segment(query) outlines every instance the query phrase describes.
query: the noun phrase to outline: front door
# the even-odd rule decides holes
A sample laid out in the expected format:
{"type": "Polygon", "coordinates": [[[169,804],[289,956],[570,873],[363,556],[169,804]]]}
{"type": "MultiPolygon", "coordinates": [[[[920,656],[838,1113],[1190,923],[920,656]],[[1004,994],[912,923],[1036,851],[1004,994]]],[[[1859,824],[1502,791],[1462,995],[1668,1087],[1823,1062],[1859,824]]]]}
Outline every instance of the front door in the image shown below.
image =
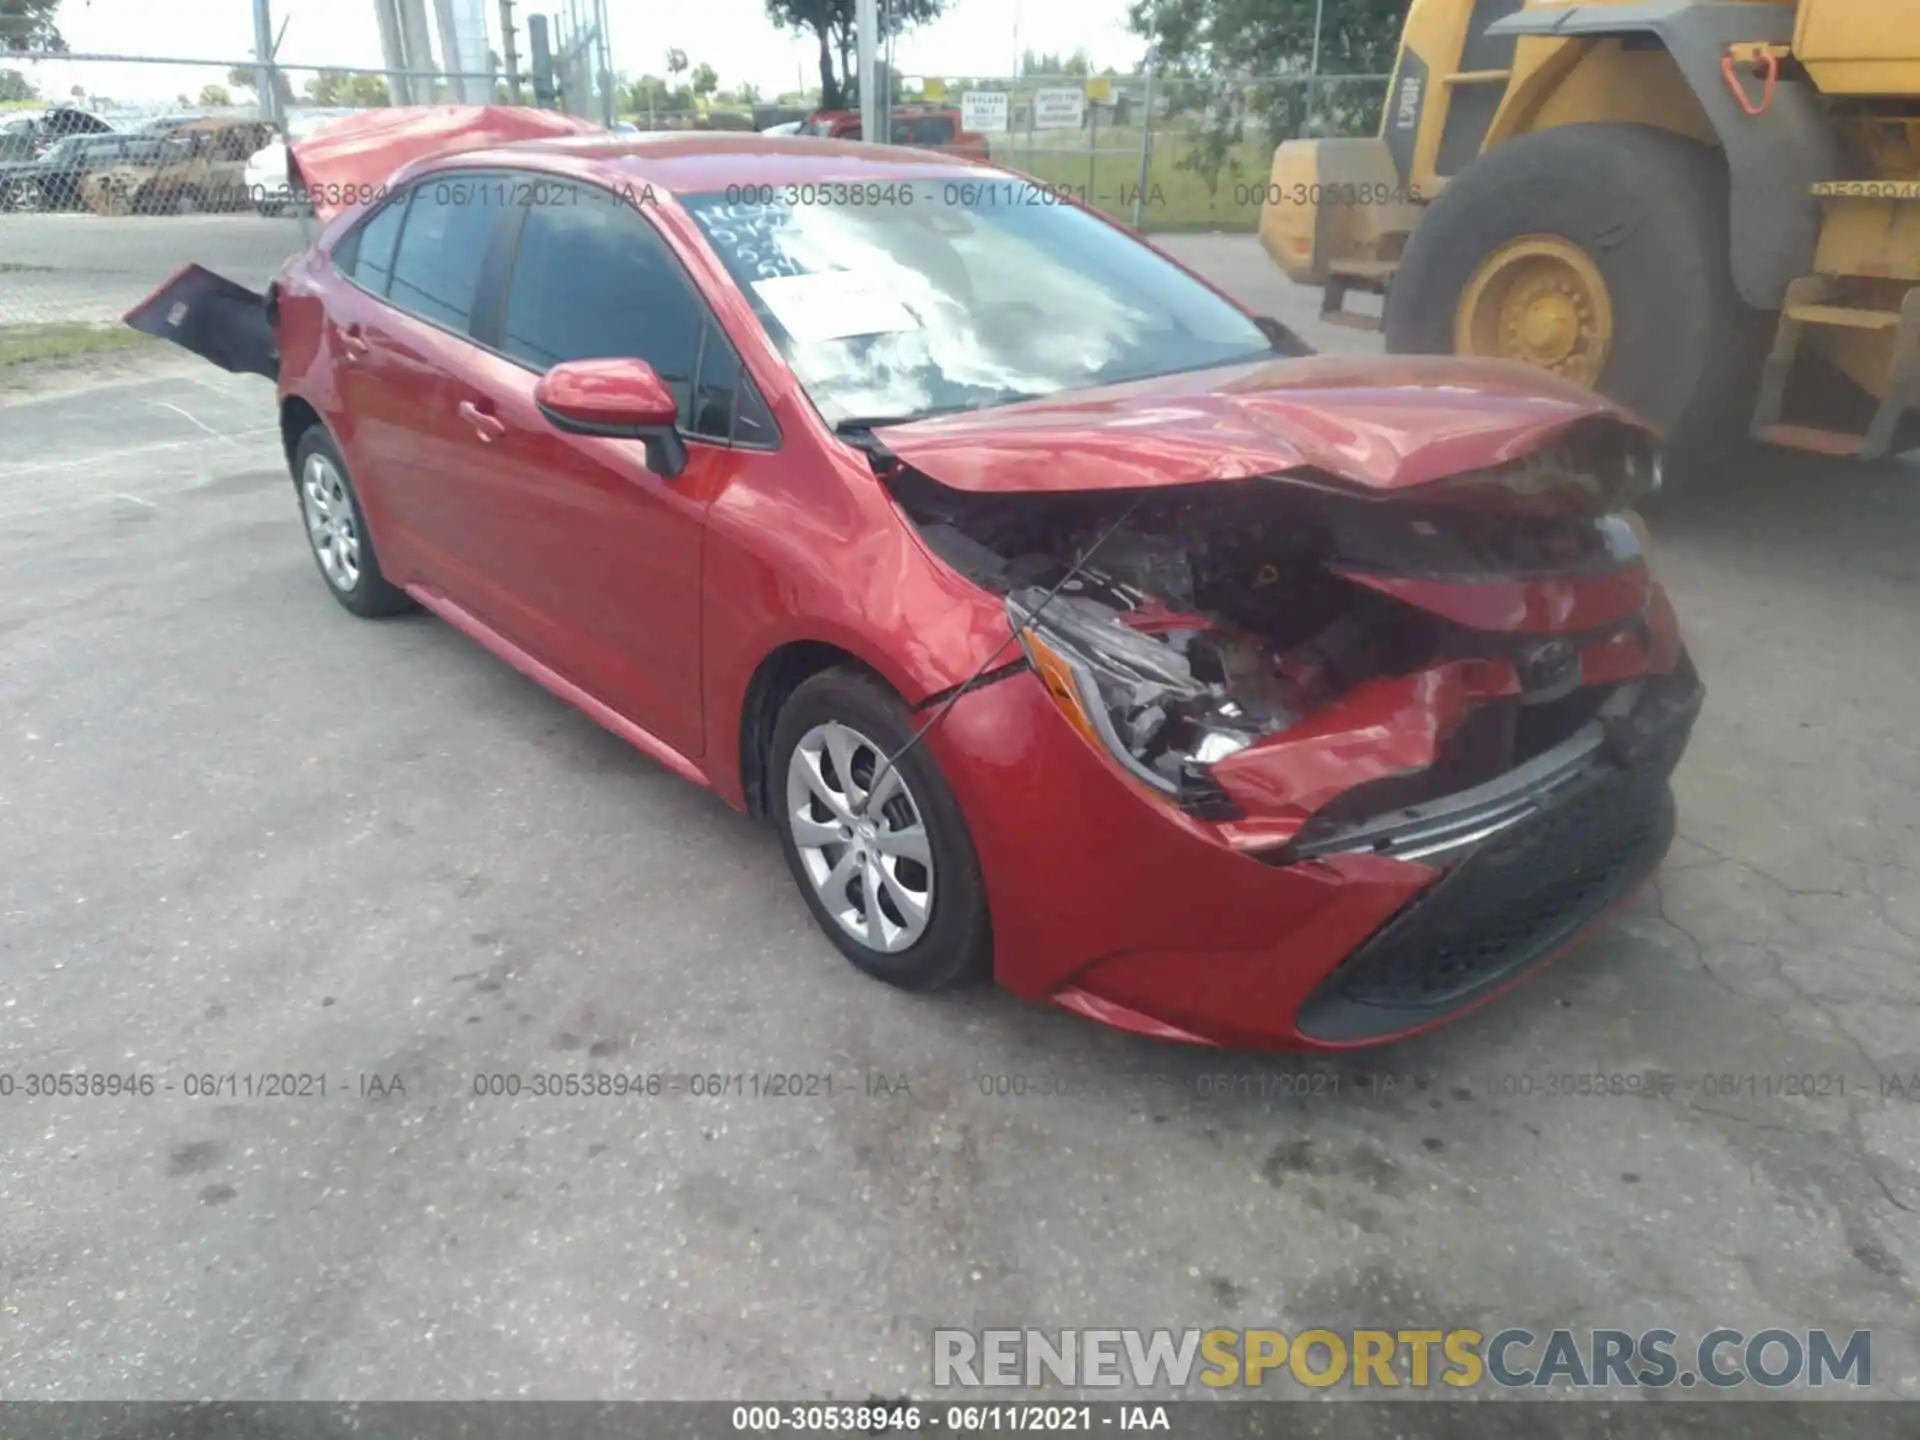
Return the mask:
{"type": "Polygon", "coordinates": [[[481,564],[510,609],[513,638],[555,670],[685,755],[698,756],[703,748],[700,659],[701,556],[706,508],[734,471],[732,421],[741,368],[677,259],[649,222],[625,199],[591,185],[534,180],[497,319],[484,338],[491,351],[467,400],[487,418],[466,450],[465,482],[481,564]],[[543,419],[532,396],[541,373],[563,361],[625,355],[648,361],[679,400],[690,460],[684,472],[670,479],[649,471],[641,442],[561,433],[543,419]]]}

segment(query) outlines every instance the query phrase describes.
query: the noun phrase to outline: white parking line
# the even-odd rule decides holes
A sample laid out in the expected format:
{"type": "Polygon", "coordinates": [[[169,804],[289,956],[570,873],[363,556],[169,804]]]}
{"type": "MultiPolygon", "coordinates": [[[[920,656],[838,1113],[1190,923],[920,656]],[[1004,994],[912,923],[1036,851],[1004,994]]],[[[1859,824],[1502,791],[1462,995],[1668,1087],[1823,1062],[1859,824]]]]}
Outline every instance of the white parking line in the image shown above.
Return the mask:
{"type": "MultiPolygon", "coordinates": [[[[158,441],[114,450],[96,451],[71,459],[41,462],[0,462],[0,484],[16,478],[75,470],[94,466],[106,461],[203,445],[203,441],[197,438],[168,441],[158,441]]],[[[230,442],[253,437],[279,433],[277,424],[227,433],[211,432],[230,442]]]]}
{"type": "Polygon", "coordinates": [[[172,411],[215,438],[229,444],[235,443],[232,436],[214,429],[203,422],[179,405],[165,401],[147,401],[150,405],[172,411]]]}

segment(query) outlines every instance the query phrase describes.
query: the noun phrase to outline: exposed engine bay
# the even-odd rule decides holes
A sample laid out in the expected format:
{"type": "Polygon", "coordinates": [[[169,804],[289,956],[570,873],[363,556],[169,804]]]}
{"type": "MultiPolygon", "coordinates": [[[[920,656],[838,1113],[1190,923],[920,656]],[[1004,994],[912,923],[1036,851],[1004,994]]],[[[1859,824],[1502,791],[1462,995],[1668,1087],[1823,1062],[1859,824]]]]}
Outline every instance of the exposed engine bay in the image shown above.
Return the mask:
{"type": "Polygon", "coordinates": [[[1474,627],[1388,592],[1400,580],[1432,581],[1466,594],[1486,586],[1643,570],[1638,532],[1623,514],[1361,496],[1309,484],[1257,479],[1148,491],[984,496],[953,490],[903,466],[888,476],[891,489],[932,549],[961,574],[1004,597],[1035,668],[1054,694],[1136,776],[1198,814],[1227,819],[1238,813],[1209,781],[1212,766],[1312,721],[1371,681],[1408,676],[1460,660],[1494,660],[1511,693],[1485,697],[1456,725],[1435,765],[1399,785],[1371,786],[1364,802],[1402,804],[1483,782],[1553,747],[1596,716],[1615,685],[1582,685],[1581,649],[1639,628],[1638,614],[1623,614],[1588,634],[1474,627]]]}

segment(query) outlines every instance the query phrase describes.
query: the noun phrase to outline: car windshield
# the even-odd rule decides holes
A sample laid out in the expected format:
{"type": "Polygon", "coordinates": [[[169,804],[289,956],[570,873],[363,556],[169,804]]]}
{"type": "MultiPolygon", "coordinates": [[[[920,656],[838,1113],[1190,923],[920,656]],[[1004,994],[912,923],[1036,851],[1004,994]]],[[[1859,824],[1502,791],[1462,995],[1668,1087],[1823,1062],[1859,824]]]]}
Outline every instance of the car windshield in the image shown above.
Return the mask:
{"type": "Polygon", "coordinates": [[[682,198],[828,423],[884,423],[1272,356],[1269,339],[1242,311],[1131,236],[1025,180],[984,178],[749,187],[682,198]]]}

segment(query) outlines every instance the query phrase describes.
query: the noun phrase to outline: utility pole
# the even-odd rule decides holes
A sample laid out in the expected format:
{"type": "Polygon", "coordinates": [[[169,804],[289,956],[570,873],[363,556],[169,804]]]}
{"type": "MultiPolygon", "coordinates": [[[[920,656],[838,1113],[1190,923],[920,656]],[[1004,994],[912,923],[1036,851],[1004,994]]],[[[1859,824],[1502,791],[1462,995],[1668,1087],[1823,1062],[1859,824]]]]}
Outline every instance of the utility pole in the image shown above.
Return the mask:
{"type": "Polygon", "coordinates": [[[417,104],[433,104],[439,102],[426,9],[426,0],[394,0],[398,9],[408,68],[412,73],[411,86],[417,104]]]}
{"type": "Polygon", "coordinates": [[[445,58],[448,75],[449,100],[458,104],[468,104],[468,78],[463,74],[464,68],[457,24],[453,9],[453,0],[435,0],[434,9],[442,53],[445,58]]]}
{"type": "Polygon", "coordinates": [[[269,0],[253,0],[253,12],[256,57],[259,63],[256,68],[256,85],[262,117],[283,125],[284,120],[277,83],[277,68],[274,63],[274,43],[269,0]]]}
{"type": "Polygon", "coordinates": [[[877,8],[876,0],[856,0],[856,30],[858,83],[862,120],[862,138],[870,143],[884,143],[887,137],[876,88],[877,8]]]}
{"type": "Polygon", "coordinates": [[[535,106],[544,109],[555,109],[556,99],[548,27],[548,17],[542,13],[529,14],[527,29],[529,48],[529,63],[535,106]]]}
{"type": "Polygon", "coordinates": [[[514,0],[499,0],[500,22],[501,26],[504,64],[509,103],[516,106],[520,104],[520,85],[517,49],[515,39],[516,31],[513,21],[514,0]]]}

